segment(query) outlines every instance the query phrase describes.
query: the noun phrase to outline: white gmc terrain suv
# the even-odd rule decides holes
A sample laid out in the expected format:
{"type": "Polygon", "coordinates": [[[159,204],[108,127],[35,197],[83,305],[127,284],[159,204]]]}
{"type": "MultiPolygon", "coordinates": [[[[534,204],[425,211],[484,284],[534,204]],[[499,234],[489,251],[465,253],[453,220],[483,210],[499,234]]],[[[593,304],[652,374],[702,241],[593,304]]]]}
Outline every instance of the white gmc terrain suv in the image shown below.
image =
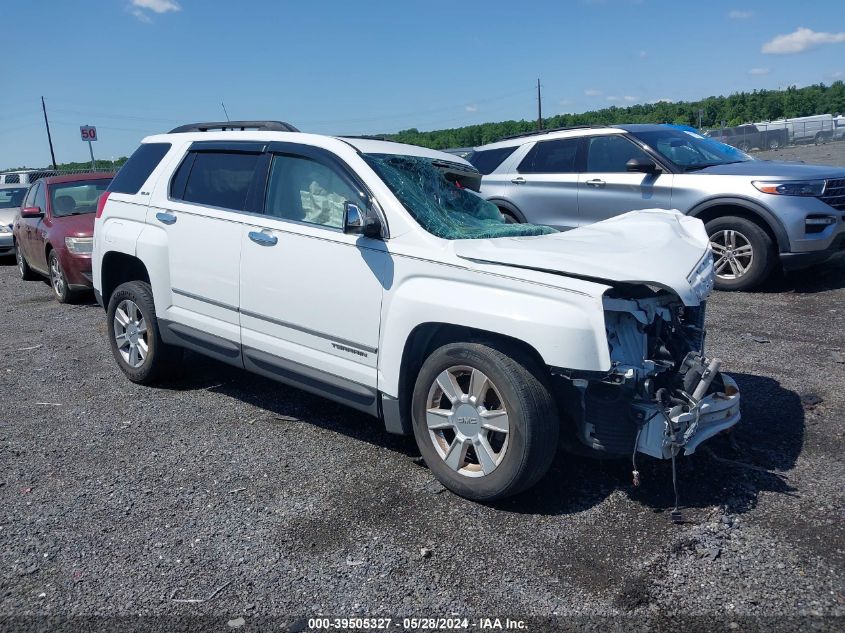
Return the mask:
{"type": "Polygon", "coordinates": [[[463,159],[436,151],[372,139],[331,137],[302,133],[282,122],[243,122],[189,125],[144,140],[99,201],[94,239],[93,274],[98,301],[107,309],[108,336],[116,361],[131,381],[147,384],[162,379],[188,349],[331,399],[380,418],[391,433],[413,434],[427,464],[446,488],[471,499],[489,501],[524,490],[546,473],[564,432],[595,452],[672,459],[740,421],[737,385],[703,354],[704,302],[714,286],[712,257],[702,221],[668,210],[637,211],[564,233],[536,225],[506,223],[497,208],[477,195],[481,174],[463,159]]]}

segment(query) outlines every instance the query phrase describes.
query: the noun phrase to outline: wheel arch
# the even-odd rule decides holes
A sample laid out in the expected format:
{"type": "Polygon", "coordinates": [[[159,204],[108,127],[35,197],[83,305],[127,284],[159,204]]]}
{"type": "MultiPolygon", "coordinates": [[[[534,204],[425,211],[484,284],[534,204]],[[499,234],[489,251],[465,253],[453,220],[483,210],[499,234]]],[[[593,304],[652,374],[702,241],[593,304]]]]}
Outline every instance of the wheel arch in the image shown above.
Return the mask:
{"type": "Polygon", "coordinates": [[[488,199],[488,201],[496,205],[500,210],[509,212],[510,214],[514,216],[519,223],[526,223],[527,221],[523,213],[519,209],[518,207],[508,200],[501,198],[496,197],[488,199]]]}
{"type": "Polygon", "coordinates": [[[104,308],[108,306],[110,296],[119,285],[130,281],[143,281],[150,284],[150,277],[146,266],[140,258],[118,251],[109,251],[103,255],[101,266],[101,291],[104,308]]]}
{"type": "MultiPolygon", "coordinates": [[[[541,368],[547,366],[538,350],[524,341],[499,333],[471,327],[440,322],[426,322],[418,325],[409,333],[403,349],[399,377],[399,389],[398,398],[401,433],[407,435],[413,434],[411,413],[412,395],[417,376],[426,358],[436,349],[446,344],[459,342],[476,343],[484,343],[505,353],[523,353],[541,368]]],[[[392,431],[398,430],[394,422],[392,431]]]]}
{"type": "Polygon", "coordinates": [[[716,198],[702,202],[691,210],[688,214],[701,220],[706,223],[715,218],[733,215],[747,219],[759,225],[777,245],[779,252],[789,252],[789,240],[786,230],[780,220],[770,211],[755,201],[742,198],[716,198]]]}

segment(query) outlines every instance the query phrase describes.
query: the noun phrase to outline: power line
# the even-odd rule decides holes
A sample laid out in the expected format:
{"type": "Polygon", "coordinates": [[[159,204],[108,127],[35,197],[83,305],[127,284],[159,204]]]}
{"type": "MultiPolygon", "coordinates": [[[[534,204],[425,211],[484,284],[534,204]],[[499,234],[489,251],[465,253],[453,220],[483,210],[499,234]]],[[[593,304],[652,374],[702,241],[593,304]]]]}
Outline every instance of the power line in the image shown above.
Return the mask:
{"type": "Polygon", "coordinates": [[[57,165],[53,147],[49,124],[46,111],[46,108],[43,95],[41,97],[41,102],[44,118],[48,139],[52,161],[54,171],[56,168],[57,170],[57,165]]]}

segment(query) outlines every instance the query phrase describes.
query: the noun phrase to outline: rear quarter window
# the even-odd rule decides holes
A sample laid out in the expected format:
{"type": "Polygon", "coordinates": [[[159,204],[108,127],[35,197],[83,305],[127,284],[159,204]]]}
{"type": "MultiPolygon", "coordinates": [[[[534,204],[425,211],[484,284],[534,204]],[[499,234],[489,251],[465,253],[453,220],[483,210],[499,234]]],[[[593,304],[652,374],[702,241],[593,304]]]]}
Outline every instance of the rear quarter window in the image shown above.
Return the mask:
{"type": "Polygon", "coordinates": [[[132,155],[119,171],[112,181],[108,189],[109,192],[131,194],[137,194],[150,175],[170,149],[172,144],[166,143],[147,143],[141,145],[132,155]]]}
{"type": "Polygon", "coordinates": [[[475,151],[466,158],[482,175],[488,175],[498,168],[518,147],[517,146],[506,147],[487,150],[475,151]]]}

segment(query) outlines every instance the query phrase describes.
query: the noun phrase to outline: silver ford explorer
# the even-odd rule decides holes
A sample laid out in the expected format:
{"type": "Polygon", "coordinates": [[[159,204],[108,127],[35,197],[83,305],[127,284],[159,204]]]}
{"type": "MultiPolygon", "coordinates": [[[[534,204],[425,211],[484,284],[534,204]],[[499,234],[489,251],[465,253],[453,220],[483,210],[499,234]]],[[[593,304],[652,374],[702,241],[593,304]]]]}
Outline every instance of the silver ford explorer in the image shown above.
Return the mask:
{"type": "Polygon", "coordinates": [[[565,230],[597,222],[632,210],[655,208],[675,209],[705,221],[716,261],[716,287],[725,290],[748,290],[762,283],[779,264],[785,270],[796,270],[820,262],[845,249],[845,168],[759,160],[737,149],[702,136],[693,129],[679,126],[644,125],[586,126],[522,135],[477,148],[467,159],[484,175],[480,194],[497,205],[508,221],[550,225],[565,230]]]}

